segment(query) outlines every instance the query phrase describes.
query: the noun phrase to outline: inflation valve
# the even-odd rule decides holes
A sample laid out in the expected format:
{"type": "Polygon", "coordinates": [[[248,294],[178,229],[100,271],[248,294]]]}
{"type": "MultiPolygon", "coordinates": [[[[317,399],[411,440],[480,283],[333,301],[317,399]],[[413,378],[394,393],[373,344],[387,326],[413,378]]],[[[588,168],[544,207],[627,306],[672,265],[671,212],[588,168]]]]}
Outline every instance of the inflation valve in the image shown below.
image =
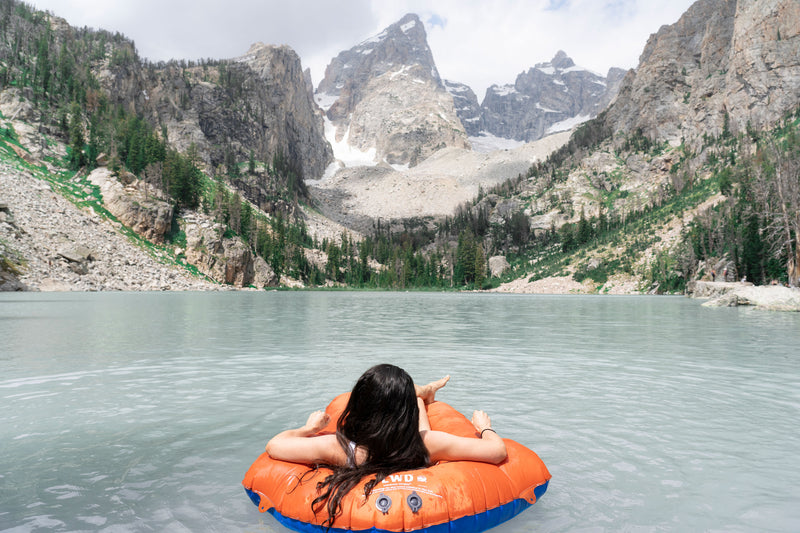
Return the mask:
{"type": "Polygon", "coordinates": [[[415,515],[419,511],[422,506],[422,500],[420,496],[414,491],[407,497],[406,501],[409,507],[415,515]]]}
{"type": "Polygon", "coordinates": [[[376,507],[381,513],[386,514],[390,508],[392,504],[391,498],[382,493],[381,493],[376,501],[376,507]]]}

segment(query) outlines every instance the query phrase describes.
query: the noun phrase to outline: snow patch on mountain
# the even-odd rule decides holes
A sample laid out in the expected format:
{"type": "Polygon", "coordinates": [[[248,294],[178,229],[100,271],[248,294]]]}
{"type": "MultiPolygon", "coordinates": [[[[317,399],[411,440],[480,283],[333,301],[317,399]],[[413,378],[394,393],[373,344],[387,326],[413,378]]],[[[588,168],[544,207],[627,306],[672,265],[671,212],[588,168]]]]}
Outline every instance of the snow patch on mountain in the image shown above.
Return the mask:
{"type": "Polygon", "coordinates": [[[315,100],[317,104],[323,111],[327,112],[330,108],[336,101],[339,97],[336,95],[332,95],[325,93],[317,93],[315,96],[315,100]]]}
{"type": "Polygon", "coordinates": [[[546,113],[561,113],[561,111],[554,110],[549,108],[547,108],[541,105],[538,101],[535,105],[536,109],[538,109],[546,113]]]}
{"type": "Polygon", "coordinates": [[[516,93],[517,91],[514,85],[509,84],[501,86],[492,85],[489,90],[499,96],[505,96],[516,93]]]}
{"type": "Polygon", "coordinates": [[[336,128],[332,122],[326,117],[324,120],[325,132],[325,136],[333,149],[334,157],[337,160],[345,167],[364,166],[374,166],[377,164],[376,157],[376,149],[373,147],[366,151],[362,151],[350,145],[349,142],[350,128],[348,127],[341,140],[336,141],[336,128]]]}
{"type": "Polygon", "coordinates": [[[357,47],[363,47],[369,45],[378,43],[385,39],[388,33],[385,29],[384,31],[361,42],[357,47]]]}
{"type": "Polygon", "coordinates": [[[451,94],[456,93],[463,93],[468,91],[471,89],[467,86],[462,84],[457,84],[452,82],[448,80],[443,80],[445,87],[451,94]]]}
{"type": "Polygon", "coordinates": [[[416,25],[416,22],[417,21],[413,20],[400,26],[401,32],[406,33],[416,25]]]}
{"type": "Polygon", "coordinates": [[[468,137],[474,151],[481,153],[488,153],[500,150],[508,150],[517,148],[525,144],[524,142],[495,136],[486,132],[482,132],[477,136],[468,137]]]}
{"type": "Polygon", "coordinates": [[[585,114],[587,115],[578,115],[564,120],[556,123],[552,125],[547,129],[546,134],[550,134],[569,130],[580,124],[584,123],[592,118],[591,115],[585,114]]]}

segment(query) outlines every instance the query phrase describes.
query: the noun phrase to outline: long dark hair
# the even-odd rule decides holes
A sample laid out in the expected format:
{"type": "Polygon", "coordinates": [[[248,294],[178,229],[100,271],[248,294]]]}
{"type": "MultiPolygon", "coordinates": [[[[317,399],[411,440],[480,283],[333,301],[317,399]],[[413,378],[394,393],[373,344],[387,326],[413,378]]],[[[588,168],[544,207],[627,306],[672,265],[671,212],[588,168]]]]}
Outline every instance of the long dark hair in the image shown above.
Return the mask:
{"type": "Polygon", "coordinates": [[[341,500],[364,476],[375,475],[365,486],[363,495],[367,498],[376,484],[393,472],[424,467],[428,465],[428,454],[419,432],[419,412],[413,380],[403,369],[389,364],[381,364],[368,369],[356,382],[346,406],[337,422],[337,440],[347,454],[347,465],[333,467],[333,472],[316,486],[320,494],[311,504],[315,514],[325,508],[329,516],[322,524],[330,528],[341,509],[341,500]],[[366,460],[361,465],[356,465],[355,446],[366,448],[367,454],[366,460]]]}

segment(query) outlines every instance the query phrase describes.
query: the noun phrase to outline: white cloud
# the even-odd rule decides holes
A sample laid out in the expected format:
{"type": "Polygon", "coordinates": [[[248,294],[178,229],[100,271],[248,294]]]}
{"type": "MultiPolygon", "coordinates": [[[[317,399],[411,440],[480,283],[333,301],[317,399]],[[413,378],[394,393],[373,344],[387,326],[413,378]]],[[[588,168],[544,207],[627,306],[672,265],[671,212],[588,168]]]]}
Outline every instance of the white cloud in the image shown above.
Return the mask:
{"type": "Polygon", "coordinates": [[[343,3],[324,0],[225,0],[33,0],[33,4],[65,18],[73,25],[119,31],[134,40],[141,55],[156,60],[236,57],[244,53],[252,43],[287,44],[296,50],[306,66],[311,67],[314,81],[319,82],[329,61],[338,53],[377,33],[409,12],[417,12],[426,24],[430,46],[442,77],[469,84],[481,100],[489,84],[512,83],[517,74],[539,62],[548,61],[561,48],[580,65],[603,74],[612,66],[634,68],[649,35],[662,25],[674,23],[694,0],[459,0],[349,0],[343,3]]]}

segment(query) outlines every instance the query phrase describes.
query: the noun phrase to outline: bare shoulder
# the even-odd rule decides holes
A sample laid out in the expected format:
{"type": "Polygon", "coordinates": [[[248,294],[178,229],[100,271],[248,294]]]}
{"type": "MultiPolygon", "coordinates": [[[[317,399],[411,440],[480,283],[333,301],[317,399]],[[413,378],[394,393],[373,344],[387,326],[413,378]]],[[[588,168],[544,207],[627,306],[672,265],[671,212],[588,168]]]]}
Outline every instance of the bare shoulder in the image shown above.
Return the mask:
{"type": "Polygon", "coordinates": [[[316,449],[320,454],[324,462],[331,465],[345,465],[347,462],[347,455],[340,445],[335,434],[328,434],[315,437],[312,438],[318,441],[315,443],[317,444],[316,449]]]}
{"type": "Polygon", "coordinates": [[[344,465],[346,461],[346,454],[339,444],[335,435],[319,435],[308,437],[294,437],[274,438],[268,444],[266,450],[272,458],[286,461],[310,464],[318,463],[334,465],[344,465]]]}

